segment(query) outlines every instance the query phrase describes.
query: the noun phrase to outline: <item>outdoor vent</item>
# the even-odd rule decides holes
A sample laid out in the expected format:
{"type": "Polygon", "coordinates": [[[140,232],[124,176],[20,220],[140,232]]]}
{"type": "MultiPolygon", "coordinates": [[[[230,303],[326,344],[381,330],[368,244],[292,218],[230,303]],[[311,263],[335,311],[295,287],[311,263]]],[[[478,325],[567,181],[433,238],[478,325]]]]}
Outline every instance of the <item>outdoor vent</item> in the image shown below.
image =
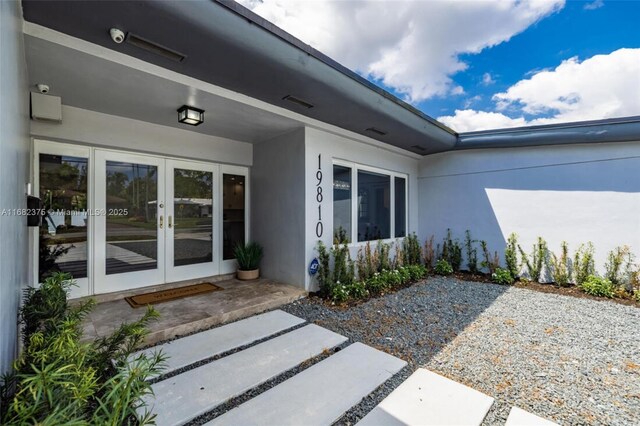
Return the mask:
{"type": "Polygon", "coordinates": [[[372,127],[368,128],[367,127],[366,131],[377,134],[377,135],[382,136],[386,135],[387,133],[388,132],[372,127]]]}
{"type": "Polygon", "coordinates": [[[426,151],[426,148],[420,145],[412,145],[414,146],[410,146],[413,148],[420,151],[426,151]]]}
{"type": "Polygon", "coordinates": [[[289,95],[286,96],[282,98],[282,99],[293,103],[306,108],[309,109],[314,107],[314,105],[299,98],[289,95]]]}
{"type": "Polygon", "coordinates": [[[127,43],[147,51],[158,55],[170,60],[177,62],[182,62],[186,57],[186,56],[178,52],[172,50],[150,41],[131,33],[128,32],[126,40],[127,43]]]}

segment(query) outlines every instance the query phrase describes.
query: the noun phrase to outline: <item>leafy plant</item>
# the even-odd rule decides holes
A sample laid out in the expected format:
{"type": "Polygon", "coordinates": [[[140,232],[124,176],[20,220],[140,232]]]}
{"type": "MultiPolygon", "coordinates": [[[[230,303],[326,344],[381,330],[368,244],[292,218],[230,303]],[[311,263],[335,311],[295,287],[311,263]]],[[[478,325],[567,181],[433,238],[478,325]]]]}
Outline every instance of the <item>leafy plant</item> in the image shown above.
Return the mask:
{"type": "Polygon", "coordinates": [[[318,241],[316,250],[318,251],[318,260],[319,266],[316,274],[316,278],[318,282],[321,294],[325,296],[329,296],[331,288],[331,273],[329,265],[330,263],[330,254],[326,248],[322,241],[318,241]]]}
{"type": "Polygon", "coordinates": [[[145,409],[143,397],[152,392],[148,379],[161,373],[165,357],[160,353],[149,356],[143,353],[132,359],[132,353],[147,333],[147,324],[158,317],[158,313],[150,307],[141,320],[128,324],[123,324],[113,335],[88,343],[80,343],[82,335],[82,321],[93,306],[92,301],[70,306],[67,301],[68,292],[73,283],[68,274],[56,273],[44,281],[39,289],[26,289],[23,298],[23,305],[20,311],[20,321],[23,326],[24,350],[15,362],[13,373],[3,378],[2,388],[1,415],[2,424],[39,424],[46,425],[69,424],[99,424],[104,425],[151,424],[155,416],[147,411],[140,417],[136,411],[145,409]]]}
{"type": "Polygon", "coordinates": [[[613,284],[618,285],[626,284],[629,280],[634,258],[629,246],[620,246],[609,252],[607,256],[607,260],[605,264],[605,277],[610,280],[613,284]]]}
{"type": "Polygon", "coordinates": [[[467,267],[470,272],[474,273],[478,272],[478,267],[477,250],[474,246],[475,240],[471,240],[471,234],[469,230],[465,230],[465,246],[467,263],[467,267]]]}
{"type": "Polygon", "coordinates": [[[554,253],[551,254],[549,265],[551,277],[556,284],[560,286],[567,286],[570,284],[572,276],[572,271],[569,254],[568,243],[564,240],[561,244],[561,253],[559,257],[554,253]]]}
{"type": "Polygon", "coordinates": [[[417,236],[414,232],[404,238],[403,242],[404,266],[413,265],[420,265],[422,261],[422,254],[420,244],[417,236]]]}
{"type": "Polygon", "coordinates": [[[573,267],[576,284],[579,285],[586,281],[588,277],[596,275],[594,256],[595,250],[592,243],[588,242],[587,244],[581,244],[574,254],[573,267]]]}
{"type": "Polygon", "coordinates": [[[347,244],[349,243],[349,239],[347,235],[347,231],[342,226],[338,226],[340,227],[334,231],[333,244],[336,245],[347,244]]]}
{"type": "Polygon", "coordinates": [[[433,234],[430,238],[425,241],[423,254],[424,258],[424,262],[425,266],[429,269],[433,267],[436,259],[436,254],[434,248],[434,237],[433,234]]]}
{"type": "Polygon", "coordinates": [[[615,294],[616,287],[610,280],[606,278],[602,278],[594,275],[589,275],[585,281],[579,284],[579,286],[585,293],[595,296],[613,298],[615,294]]]}
{"type": "Polygon", "coordinates": [[[451,275],[454,271],[452,267],[447,260],[443,259],[439,259],[436,263],[434,270],[436,274],[445,276],[447,275],[451,275]]]}
{"type": "Polygon", "coordinates": [[[259,268],[259,265],[263,255],[263,251],[262,246],[255,242],[253,242],[246,244],[237,244],[234,250],[234,255],[238,264],[239,269],[245,271],[254,270],[259,268]]]}
{"type": "Polygon", "coordinates": [[[379,270],[379,263],[377,255],[375,251],[371,249],[370,242],[367,242],[364,247],[364,250],[360,249],[358,252],[356,263],[357,266],[358,276],[361,281],[365,281],[371,277],[379,270]]]}
{"type": "Polygon", "coordinates": [[[493,274],[499,266],[500,262],[499,257],[497,251],[492,255],[489,250],[485,240],[480,241],[481,248],[483,255],[483,261],[481,262],[481,266],[489,271],[490,274],[493,274]]]}
{"type": "Polygon", "coordinates": [[[366,285],[369,291],[374,294],[378,294],[390,289],[391,285],[388,281],[386,276],[378,272],[376,272],[366,281],[366,285]]]}
{"type": "Polygon", "coordinates": [[[454,271],[459,271],[462,263],[462,249],[458,241],[459,240],[453,240],[452,237],[451,229],[447,229],[447,234],[443,242],[442,249],[441,259],[445,260],[450,264],[454,271]]]}
{"type": "Polygon", "coordinates": [[[410,265],[405,267],[409,273],[410,279],[410,280],[415,281],[417,281],[427,276],[427,272],[428,274],[427,268],[423,265],[410,265]]]}
{"type": "Polygon", "coordinates": [[[390,258],[391,244],[385,243],[381,240],[377,242],[376,249],[376,256],[378,260],[378,272],[385,270],[391,270],[391,265],[390,258]]]}
{"type": "Polygon", "coordinates": [[[492,281],[496,283],[506,285],[510,285],[514,283],[514,278],[511,273],[508,269],[500,268],[498,267],[492,275],[492,281]]]}
{"type": "Polygon", "coordinates": [[[512,278],[515,279],[520,275],[520,266],[518,261],[517,248],[518,247],[517,240],[518,237],[516,233],[511,233],[508,238],[507,243],[505,250],[505,260],[506,268],[509,272],[512,278]]]}
{"type": "Polygon", "coordinates": [[[520,245],[517,246],[521,254],[522,261],[526,265],[529,277],[533,282],[540,282],[541,275],[547,261],[548,253],[547,245],[545,241],[542,237],[538,237],[537,243],[533,245],[533,249],[530,256],[524,251],[520,245]]]}

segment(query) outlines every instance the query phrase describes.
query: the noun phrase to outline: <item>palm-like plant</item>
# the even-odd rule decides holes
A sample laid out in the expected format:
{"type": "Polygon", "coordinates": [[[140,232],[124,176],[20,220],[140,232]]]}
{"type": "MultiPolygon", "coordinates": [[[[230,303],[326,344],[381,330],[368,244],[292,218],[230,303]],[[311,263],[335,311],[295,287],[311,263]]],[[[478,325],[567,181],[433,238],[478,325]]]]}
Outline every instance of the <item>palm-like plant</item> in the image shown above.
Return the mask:
{"type": "Polygon", "coordinates": [[[263,251],[262,246],[255,242],[252,242],[247,244],[237,244],[234,250],[234,254],[240,270],[247,271],[258,269],[263,255],[263,251]]]}

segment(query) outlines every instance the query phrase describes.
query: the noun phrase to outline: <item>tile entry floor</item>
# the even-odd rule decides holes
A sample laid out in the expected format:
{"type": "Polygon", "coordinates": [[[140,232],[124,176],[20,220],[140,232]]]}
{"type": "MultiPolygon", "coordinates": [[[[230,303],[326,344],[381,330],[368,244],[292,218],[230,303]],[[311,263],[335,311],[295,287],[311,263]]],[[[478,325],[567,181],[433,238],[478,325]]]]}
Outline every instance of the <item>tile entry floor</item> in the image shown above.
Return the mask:
{"type": "MultiPolygon", "coordinates": [[[[241,281],[234,279],[215,281],[223,290],[183,298],[154,305],[161,317],[149,325],[150,332],[145,341],[145,345],[149,345],[178,336],[209,328],[216,325],[248,316],[278,307],[303,297],[308,294],[301,288],[261,278],[253,281],[241,281]]],[[[144,314],[145,308],[132,308],[123,298],[97,304],[88,316],[84,326],[84,341],[108,335],[123,323],[137,320],[144,314]]],[[[150,290],[140,289],[139,294],[150,290]]]]}

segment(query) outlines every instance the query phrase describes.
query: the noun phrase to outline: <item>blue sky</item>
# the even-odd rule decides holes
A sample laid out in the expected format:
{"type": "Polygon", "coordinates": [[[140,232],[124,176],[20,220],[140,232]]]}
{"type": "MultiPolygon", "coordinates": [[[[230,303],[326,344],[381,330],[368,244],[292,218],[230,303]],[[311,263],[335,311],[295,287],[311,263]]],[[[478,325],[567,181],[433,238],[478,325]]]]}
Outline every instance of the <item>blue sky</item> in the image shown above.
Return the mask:
{"type": "MultiPolygon", "coordinates": [[[[506,42],[492,48],[486,49],[479,54],[469,54],[461,56],[469,65],[469,69],[454,76],[454,81],[463,87],[469,95],[457,97],[448,96],[430,99],[416,104],[422,111],[434,117],[453,114],[456,109],[465,109],[465,104],[475,96],[482,96],[481,100],[472,102],[473,109],[490,110],[494,107],[490,97],[495,93],[504,91],[514,84],[537,70],[556,67],[564,60],[577,56],[582,60],[598,54],[608,54],[620,48],[629,47],[640,48],[640,1],[627,1],[605,1],[602,6],[594,10],[585,9],[585,2],[577,1],[568,2],[562,10],[538,22],[506,42]],[[496,83],[488,85],[483,84],[483,77],[485,73],[489,74],[496,83]]],[[[396,94],[392,88],[386,88],[396,94]]]]}
{"type": "Polygon", "coordinates": [[[486,0],[240,0],[245,6],[326,54],[456,130],[463,131],[640,115],[640,1],[486,0]]]}

